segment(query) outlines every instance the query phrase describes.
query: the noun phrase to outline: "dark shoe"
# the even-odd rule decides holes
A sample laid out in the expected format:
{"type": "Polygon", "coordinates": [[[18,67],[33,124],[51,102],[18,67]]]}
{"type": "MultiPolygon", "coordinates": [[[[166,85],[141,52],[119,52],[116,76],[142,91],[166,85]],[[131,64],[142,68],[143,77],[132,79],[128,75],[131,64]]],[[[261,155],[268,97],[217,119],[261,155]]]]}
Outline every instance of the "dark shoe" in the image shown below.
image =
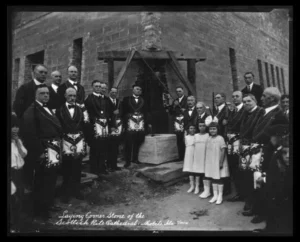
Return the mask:
{"type": "Polygon", "coordinates": [[[70,197],[68,196],[64,196],[61,198],[61,202],[65,204],[69,204],[70,202],[70,197]]]}
{"type": "Polygon", "coordinates": [[[131,164],[131,163],[126,162],[124,166],[124,168],[128,168],[131,164]]]}
{"type": "Polygon", "coordinates": [[[254,229],[253,232],[259,233],[263,233],[267,232],[266,228],[262,228],[264,229],[254,229]]]}
{"type": "Polygon", "coordinates": [[[75,198],[79,200],[84,200],[84,195],[80,193],[76,195],[75,194],[75,198]]]}
{"type": "Polygon", "coordinates": [[[245,216],[254,216],[254,213],[250,210],[251,211],[246,211],[242,212],[242,215],[245,216]]]}
{"type": "Polygon", "coordinates": [[[243,201],[242,197],[238,195],[235,196],[227,200],[230,202],[232,202],[243,201]]]}
{"type": "Polygon", "coordinates": [[[231,194],[231,190],[225,190],[223,194],[223,196],[227,196],[227,195],[231,194]]]}
{"type": "Polygon", "coordinates": [[[81,177],[87,177],[86,173],[81,173],[81,177]]]}
{"type": "Polygon", "coordinates": [[[251,208],[251,206],[249,204],[245,203],[243,210],[245,211],[249,211],[251,208]]]}
{"type": "Polygon", "coordinates": [[[53,212],[57,212],[62,210],[62,208],[58,206],[54,205],[50,207],[49,210],[49,211],[53,212]]]}
{"type": "Polygon", "coordinates": [[[135,161],[131,161],[136,164],[141,164],[141,162],[137,160],[135,161]]]}
{"type": "Polygon", "coordinates": [[[251,223],[258,224],[256,223],[260,223],[266,220],[265,219],[265,218],[261,216],[257,215],[251,220],[251,223]]]}

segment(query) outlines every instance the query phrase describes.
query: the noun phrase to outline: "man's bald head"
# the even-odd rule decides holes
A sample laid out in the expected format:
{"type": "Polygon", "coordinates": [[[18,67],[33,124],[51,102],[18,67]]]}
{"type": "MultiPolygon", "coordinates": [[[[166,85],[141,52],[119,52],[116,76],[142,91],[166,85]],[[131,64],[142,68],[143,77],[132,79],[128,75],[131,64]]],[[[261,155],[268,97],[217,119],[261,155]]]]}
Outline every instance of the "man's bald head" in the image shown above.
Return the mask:
{"type": "Polygon", "coordinates": [[[62,78],[61,73],[57,70],[56,70],[51,73],[52,83],[58,86],[61,84],[62,78]]]}
{"type": "Polygon", "coordinates": [[[68,67],[68,73],[69,79],[73,80],[71,81],[76,81],[77,79],[78,74],[78,70],[76,66],[72,65],[68,67]]]}
{"type": "Polygon", "coordinates": [[[39,64],[35,66],[33,73],[35,79],[40,82],[43,83],[47,80],[46,79],[48,72],[46,66],[42,64],[39,64]]]}
{"type": "Polygon", "coordinates": [[[70,87],[66,89],[65,94],[66,102],[70,104],[74,104],[76,100],[76,98],[77,92],[75,88],[71,87],[70,87]]]}
{"type": "Polygon", "coordinates": [[[243,95],[241,91],[234,91],[232,95],[232,99],[235,106],[237,106],[241,104],[242,102],[243,95]]]}

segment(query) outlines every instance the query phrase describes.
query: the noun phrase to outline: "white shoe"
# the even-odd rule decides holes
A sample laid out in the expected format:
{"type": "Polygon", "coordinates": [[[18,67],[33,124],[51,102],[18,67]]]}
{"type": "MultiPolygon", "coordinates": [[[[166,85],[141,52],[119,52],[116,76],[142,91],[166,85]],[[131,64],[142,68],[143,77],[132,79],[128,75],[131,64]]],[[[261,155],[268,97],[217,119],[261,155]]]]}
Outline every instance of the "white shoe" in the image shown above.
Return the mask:
{"type": "Polygon", "coordinates": [[[198,196],[201,198],[206,198],[210,196],[211,195],[210,190],[210,180],[203,180],[204,186],[204,191],[198,196]]]}
{"type": "Polygon", "coordinates": [[[190,187],[188,191],[186,192],[189,193],[190,193],[195,189],[194,178],[193,176],[189,176],[190,182],[190,187]]]}
{"type": "Polygon", "coordinates": [[[197,185],[194,192],[194,194],[198,194],[199,192],[199,187],[197,185]]]}
{"type": "Polygon", "coordinates": [[[192,186],[191,186],[187,192],[187,193],[191,193],[194,189],[196,187],[192,186]]]}
{"type": "Polygon", "coordinates": [[[199,192],[200,177],[198,176],[196,176],[195,181],[195,190],[194,194],[198,194],[199,192]]]}
{"type": "Polygon", "coordinates": [[[213,197],[209,202],[209,203],[213,203],[217,201],[218,197],[218,185],[217,184],[213,184],[213,197]]]}
{"type": "Polygon", "coordinates": [[[223,191],[224,185],[218,185],[218,196],[216,204],[218,204],[218,205],[222,203],[223,199],[223,191]]]}

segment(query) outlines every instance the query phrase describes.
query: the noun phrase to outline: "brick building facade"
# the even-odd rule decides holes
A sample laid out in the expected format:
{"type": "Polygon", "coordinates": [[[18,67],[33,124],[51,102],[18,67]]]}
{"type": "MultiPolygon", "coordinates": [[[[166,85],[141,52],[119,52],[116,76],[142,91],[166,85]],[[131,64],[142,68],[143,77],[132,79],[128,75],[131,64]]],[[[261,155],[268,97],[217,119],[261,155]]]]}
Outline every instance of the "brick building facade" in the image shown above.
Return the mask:
{"type": "MultiPolygon", "coordinates": [[[[244,85],[243,74],[247,71],[252,71],[255,75],[255,81],[265,86],[276,86],[284,93],[288,93],[289,69],[289,32],[288,11],[283,9],[276,9],[270,12],[259,13],[233,12],[159,12],[155,13],[161,49],[176,51],[197,56],[197,55],[204,52],[207,60],[196,63],[196,80],[193,84],[197,94],[197,99],[211,104],[211,92],[224,91],[228,96],[230,102],[232,90],[242,89],[244,85]]],[[[12,101],[14,98],[16,90],[22,83],[31,80],[32,64],[43,63],[48,67],[49,72],[56,70],[61,71],[65,81],[67,77],[67,68],[70,64],[74,64],[80,69],[80,82],[85,87],[87,94],[91,92],[91,82],[95,79],[107,81],[108,75],[107,63],[98,60],[97,53],[102,51],[119,50],[129,50],[132,46],[140,50],[145,39],[145,34],[142,23],[144,13],[140,12],[17,12],[13,18],[12,75],[12,101]]],[[[120,86],[120,95],[124,96],[130,93],[130,88],[136,77],[138,68],[138,64],[133,60],[120,86]]],[[[175,87],[180,83],[178,78],[170,68],[166,65],[166,76],[171,93],[175,95],[175,87]]],[[[116,61],[114,65],[114,78],[116,78],[124,63],[116,61]]],[[[182,70],[187,76],[187,65],[185,61],[180,61],[182,70]]]]}

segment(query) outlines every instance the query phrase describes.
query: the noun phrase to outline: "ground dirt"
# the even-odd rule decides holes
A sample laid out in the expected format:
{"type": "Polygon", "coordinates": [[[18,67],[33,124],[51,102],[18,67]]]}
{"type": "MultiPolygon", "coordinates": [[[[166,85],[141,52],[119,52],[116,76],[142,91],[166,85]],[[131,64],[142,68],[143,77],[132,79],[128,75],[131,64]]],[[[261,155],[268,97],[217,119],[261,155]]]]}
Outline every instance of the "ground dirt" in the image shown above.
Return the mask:
{"type": "MultiPolygon", "coordinates": [[[[265,223],[253,224],[250,221],[253,217],[246,217],[241,214],[244,204],[243,202],[227,202],[225,196],[222,205],[210,204],[208,199],[200,199],[198,195],[187,193],[189,186],[188,177],[170,187],[155,183],[140,175],[136,170],[146,165],[140,165],[132,164],[130,168],[115,172],[101,176],[99,180],[89,184],[84,184],[83,191],[85,198],[84,202],[73,198],[69,204],[62,204],[57,197],[57,204],[63,208],[61,212],[52,213],[52,218],[47,223],[37,220],[27,220],[24,223],[24,232],[34,232],[48,230],[57,232],[71,230],[107,230],[146,231],[150,230],[155,231],[250,231],[254,229],[265,227],[265,223]]],[[[119,166],[122,166],[122,162],[119,162],[119,166]]]]}

